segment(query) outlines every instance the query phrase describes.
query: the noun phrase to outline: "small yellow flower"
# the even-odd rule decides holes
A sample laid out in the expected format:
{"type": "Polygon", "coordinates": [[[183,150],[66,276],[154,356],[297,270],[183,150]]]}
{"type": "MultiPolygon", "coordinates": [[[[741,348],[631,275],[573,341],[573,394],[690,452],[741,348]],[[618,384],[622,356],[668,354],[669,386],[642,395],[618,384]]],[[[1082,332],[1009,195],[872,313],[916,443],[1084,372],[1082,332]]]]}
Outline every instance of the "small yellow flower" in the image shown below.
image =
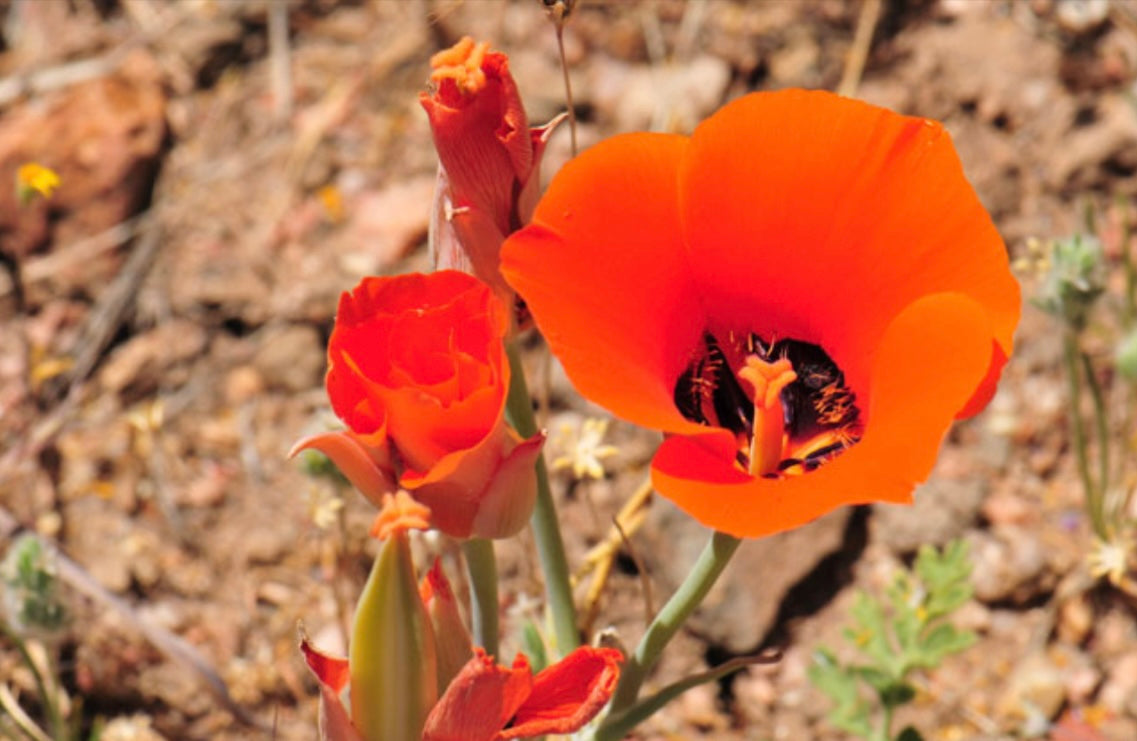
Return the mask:
{"type": "Polygon", "coordinates": [[[602,444],[609,422],[605,419],[591,418],[584,421],[577,430],[571,423],[563,425],[557,439],[557,447],[566,452],[552,462],[553,471],[571,469],[575,478],[582,479],[588,477],[598,480],[603,478],[605,474],[602,460],[619,452],[615,446],[602,444]]]}
{"type": "Polygon", "coordinates": [[[344,500],[326,487],[312,484],[308,492],[308,514],[313,523],[321,530],[326,530],[333,526],[338,520],[340,511],[344,505],[344,500]]]}
{"type": "Polygon", "coordinates": [[[319,189],[316,194],[317,198],[322,206],[326,217],[329,222],[333,224],[338,224],[343,221],[345,213],[345,209],[343,196],[340,190],[334,185],[329,184],[319,189]]]}
{"type": "Polygon", "coordinates": [[[37,163],[32,162],[21,165],[17,172],[17,193],[22,203],[27,204],[38,194],[45,198],[50,198],[54,191],[60,184],[60,179],[57,173],[52,170],[37,163]]]}

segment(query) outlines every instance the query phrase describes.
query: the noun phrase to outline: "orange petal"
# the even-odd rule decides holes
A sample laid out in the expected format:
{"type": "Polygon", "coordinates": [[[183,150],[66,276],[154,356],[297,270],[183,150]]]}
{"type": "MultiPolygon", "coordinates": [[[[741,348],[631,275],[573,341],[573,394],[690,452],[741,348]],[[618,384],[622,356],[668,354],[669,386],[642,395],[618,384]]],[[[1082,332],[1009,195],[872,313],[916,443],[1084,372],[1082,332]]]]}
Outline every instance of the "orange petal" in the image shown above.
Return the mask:
{"type": "Polygon", "coordinates": [[[544,433],[538,433],[529,439],[522,441],[501,461],[497,470],[486,489],[481,495],[471,534],[475,537],[490,538],[503,538],[516,534],[529,520],[535,504],[537,484],[535,467],[545,439],[544,433]]]}
{"type": "Polygon", "coordinates": [[[472,641],[468,631],[461,619],[458,606],[452,589],[443,571],[440,559],[436,558],[432,567],[422,579],[419,586],[420,597],[428,615],[434,632],[436,648],[437,674],[439,697],[443,694],[455,676],[470,659],[473,653],[472,641]]]}
{"type": "Polygon", "coordinates": [[[517,711],[509,728],[498,735],[498,739],[530,738],[547,734],[567,734],[580,729],[601,711],[610,698],[619,678],[623,655],[615,649],[583,647],[576,649],[559,662],[542,671],[534,678],[531,694],[517,711]]]}
{"type": "Polygon", "coordinates": [[[399,483],[432,510],[433,526],[452,537],[463,538],[470,536],[483,494],[496,473],[512,441],[509,429],[501,415],[496,426],[480,441],[472,447],[449,452],[425,470],[406,469],[399,483]]]}
{"type": "Polygon", "coordinates": [[[360,436],[348,430],[314,435],[299,440],[289,452],[288,457],[293,457],[303,450],[315,449],[327,456],[347,479],[376,506],[381,506],[383,496],[395,491],[397,487],[389,452],[381,431],[375,437],[382,441],[382,445],[367,445],[368,436],[360,436]]]}
{"type": "Polygon", "coordinates": [[[679,415],[673,402],[673,384],[688,360],[686,354],[704,329],[704,314],[687,280],[690,269],[682,249],[676,174],[688,140],[682,137],[658,134],[630,134],[607,139],[563,166],[537,206],[530,226],[510,236],[502,250],[502,273],[528,304],[539,326],[579,392],[627,420],[656,429],[683,431],[694,427],[679,415]]]}
{"type": "MultiPolygon", "coordinates": [[[[692,257],[691,266],[715,323],[750,325],[763,336],[789,337],[821,345],[845,372],[851,388],[862,395],[872,361],[864,349],[876,345],[892,318],[911,302],[930,293],[955,291],[972,295],[990,317],[994,339],[1008,356],[1020,310],[1019,287],[1010,272],[1004,245],[966,178],[943,125],[818,91],[790,90],[745,96],[727,105],[696,128],[680,173],[683,216],[692,257]]],[[[976,395],[990,394],[986,380],[976,395]]]]}
{"type": "Polygon", "coordinates": [[[533,680],[528,662],[520,654],[511,668],[496,665],[492,656],[487,656],[483,649],[475,647],[475,655],[455,678],[428,716],[422,737],[423,741],[492,741],[530,694],[533,680]]]}
{"type": "Polygon", "coordinates": [[[352,292],[342,295],[328,353],[330,367],[326,383],[334,411],[357,433],[371,433],[384,425],[410,467],[427,468],[447,452],[472,446],[492,429],[503,408],[509,377],[502,340],[509,325],[508,311],[492,296],[488,287],[473,277],[456,271],[442,271],[426,275],[413,274],[389,278],[365,278],[352,292]]]}
{"type": "Polygon", "coordinates": [[[748,477],[734,465],[733,451],[712,448],[696,438],[673,436],[664,441],[653,462],[653,482],[658,491],[706,526],[740,537],[758,537],[797,527],[843,505],[875,501],[910,502],[913,487],[930,474],[942,439],[957,411],[963,407],[989,371],[993,330],[991,317],[980,302],[960,293],[941,293],[921,298],[902,311],[890,324],[874,353],[866,428],[861,441],[816,470],[803,475],[774,480],[748,477]]]}
{"type": "Polygon", "coordinates": [[[347,685],[349,680],[349,667],[346,659],[325,654],[311,645],[306,636],[302,636],[300,648],[308,665],[320,684],[319,737],[322,741],[362,741],[362,737],[352,723],[348,711],[341,701],[339,695],[347,685]]]}

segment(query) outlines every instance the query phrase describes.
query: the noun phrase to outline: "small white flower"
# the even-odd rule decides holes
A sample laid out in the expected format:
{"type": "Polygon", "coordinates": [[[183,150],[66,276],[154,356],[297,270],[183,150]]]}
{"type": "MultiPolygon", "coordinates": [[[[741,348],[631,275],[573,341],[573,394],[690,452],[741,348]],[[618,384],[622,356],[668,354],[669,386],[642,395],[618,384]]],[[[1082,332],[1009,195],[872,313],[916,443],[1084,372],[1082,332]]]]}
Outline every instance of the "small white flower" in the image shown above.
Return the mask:
{"type": "Polygon", "coordinates": [[[557,447],[565,452],[552,462],[553,471],[571,469],[574,477],[580,480],[589,477],[598,480],[603,478],[605,474],[602,460],[612,456],[619,452],[615,446],[601,444],[608,428],[609,419],[588,418],[577,428],[570,424],[563,425],[556,441],[557,447]]]}
{"type": "Polygon", "coordinates": [[[328,530],[338,519],[338,514],[344,505],[344,500],[323,486],[313,485],[308,489],[308,505],[309,515],[314,524],[321,530],[328,530]]]}
{"type": "Polygon", "coordinates": [[[1132,538],[1126,535],[1119,535],[1108,541],[1095,538],[1093,549],[1087,558],[1091,572],[1095,578],[1106,577],[1112,585],[1119,586],[1123,582],[1128,570],[1129,555],[1133,552],[1134,546],[1132,538]]]}

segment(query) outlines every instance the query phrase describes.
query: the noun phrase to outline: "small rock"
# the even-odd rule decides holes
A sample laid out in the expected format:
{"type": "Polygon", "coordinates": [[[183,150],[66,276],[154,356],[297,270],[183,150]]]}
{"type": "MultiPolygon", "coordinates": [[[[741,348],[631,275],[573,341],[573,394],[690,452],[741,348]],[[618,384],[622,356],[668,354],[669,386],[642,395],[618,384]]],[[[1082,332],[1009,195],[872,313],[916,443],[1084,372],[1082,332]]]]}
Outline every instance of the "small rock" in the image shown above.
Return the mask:
{"type": "Polygon", "coordinates": [[[593,100],[598,109],[609,111],[618,130],[639,130],[646,129],[688,132],[701,120],[721,105],[730,79],[730,68],[722,59],[706,55],[697,57],[682,65],[658,66],[622,64],[614,60],[604,65],[594,65],[590,85],[593,100]]]}
{"type": "MultiPolygon", "coordinates": [[[[933,475],[932,479],[915,490],[913,505],[897,505],[884,503],[875,505],[870,523],[870,531],[873,542],[882,543],[894,551],[902,553],[914,552],[923,544],[941,546],[962,535],[975,521],[987,491],[986,479],[976,476],[949,478],[933,475]]],[[[945,460],[949,457],[945,452],[945,460]]]]}
{"type": "Polygon", "coordinates": [[[262,393],[264,389],[265,383],[263,378],[256,368],[248,365],[243,365],[231,370],[226,376],[224,384],[225,398],[230,405],[238,406],[262,393]]]}
{"type": "Polygon", "coordinates": [[[1039,716],[1048,720],[1056,717],[1066,699],[1065,678],[1063,672],[1045,651],[1037,650],[1023,657],[1007,680],[1007,686],[996,705],[996,714],[1010,727],[1019,727],[1039,716]]]}
{"type": "Polygon", "coordinates": [[[1094,626],[1095,617],[1093,608],[1083,591],[1059,605],[1057,627],[1057,632],[1060,639],[1067,643],[1074,645],[1079,645],[1083,643],[1094,626]]]}
{"type": "Polygon", "coordinates": [[[137,714],[130,716],[119,717],[111,720],[102,728],[99,734],[100,741],[165,741],[165,737],[160,734],[152,728],[152,721],[150,717],[142,714],[137,714]]]}
{"type": "Polygon", "coordinates": [[[1006,526],[991,532],[980,531],[967,534],[973,565],[972,582],[977,600],[989,603],[1009,601],[1016,604],[1024,604],[1053,586],[1054,576],[1048,570],[1045,550],[1032,529],[1015,526],[1006,526]]]}
{"type": "Polygon", "coordinates": [[[337,243],[352,245],[361,267],[366,266],[365,273],[377,273],[393,264],[426,239],[436,177],[432,174],[402,180],[382,190],[364,192],[347,204],[347,221],[343,227],[342,240],[337,239],[337,243]]]}
{"type": "Polygon", "coordinates": [[[269,333],[263,340],[253,360],[253,365],[263,378],[267,386],[293,393],[304,391],[317,387],[321,384],[325,366],[325,351],[319,334],[315,328],[307,325],[289,325],[279,330],[269,333]]]}
{"type": "Polygon", "coordinates": [[[1003,491],[993,494],[984,501],[981,510],[984,518],[993,526],[1008,525],[1020,525],[1029,521],[1037,515],[1037,507],[1023,498],[1010,491],[1003,491]]]}
{"type": "Polygon", "coordinates": [[[1061,27],[1074,33],[1085,33],[1096,28],[1104,22],[1108,16],[1110,8],[1109,0],[1064,0],[1056,4],[1055,11],[1055,18],[1061,27]]]}
{"type": "MultiPolygon", "coordinates": [[[[851,508],[841,508],[801,528],[760,539],[743,541],[732,561],[688,624],[693,632],[734,654],[743,654],[756,648],[770,629],[782,601],[790,589],[813,570],[821,560],[842,547],[851,508]]],[[[641,531],[645,545],[641,554],[666,595],[671,593],[686,575],[709,537],[708,530],[664,500],[652,504],[648,522],[641,531]]]]}
{"type": "Polygon", "coordinates": [[[1137,709],[1137,651],[1131,650],[1117,659],[1111,667],[1107,678],[1098,696],[1098,701],[1101,705],[1118,714],[1133,714],[1137,709]]]}
{"type": "Polygon", "coordinates": [[[270,564],[278,562],[290,548],[294,546],[295,534],[291,528],[278,525],[271,528],[259,528],[249,532],[244,540],[245,556],[250,564],[270,564]]]}

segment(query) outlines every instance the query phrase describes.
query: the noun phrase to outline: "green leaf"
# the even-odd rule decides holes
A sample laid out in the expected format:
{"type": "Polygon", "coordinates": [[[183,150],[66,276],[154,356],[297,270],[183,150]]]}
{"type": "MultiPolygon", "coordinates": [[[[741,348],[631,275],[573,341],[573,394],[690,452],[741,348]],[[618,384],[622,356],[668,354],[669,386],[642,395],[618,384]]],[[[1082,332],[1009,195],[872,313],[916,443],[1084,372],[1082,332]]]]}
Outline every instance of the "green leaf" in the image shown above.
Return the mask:
{"type": "Polygon", "coordinates": [[[538,673],[548,666],[548,658],[545,644],[535,624],[530,620],[525,623],[523,630],[523,649],[531,665],[534,674],[538,673]]]}
{"type": "Polygon", "coordinates": [[[942,624],[935,627],[925,635],[921,642],[920,651],[918,655],[921,660],[920,666],[931,668],[937,666],[944,657],[964,650],[974,644],[978,638],[972,631],[962,631],[950,624],[942,624]]]}
{"type": "Polygon", "coordinates": [[[856,678],[844,667],[838,664],[833,654],[821,647],[813,654],[813,661],[807,670],[808,677],[813,685],[840,705],[852,703],[858,699],[858,692],[856,678]]]}
{"type": "Polygon", "coordinates": [[[910,684],[906,682],[895,682],[880,689],[880,697],[883,705],[887,707],[896,707],[909,703],[915,696],[916,692],[914,687],[910,684]]]}
{"type": "Polygon", "coordinates": [[[924,741],[923,737],[913,726],[908,726],[901,731],[897,736],[895,741],[924,741]]]}

